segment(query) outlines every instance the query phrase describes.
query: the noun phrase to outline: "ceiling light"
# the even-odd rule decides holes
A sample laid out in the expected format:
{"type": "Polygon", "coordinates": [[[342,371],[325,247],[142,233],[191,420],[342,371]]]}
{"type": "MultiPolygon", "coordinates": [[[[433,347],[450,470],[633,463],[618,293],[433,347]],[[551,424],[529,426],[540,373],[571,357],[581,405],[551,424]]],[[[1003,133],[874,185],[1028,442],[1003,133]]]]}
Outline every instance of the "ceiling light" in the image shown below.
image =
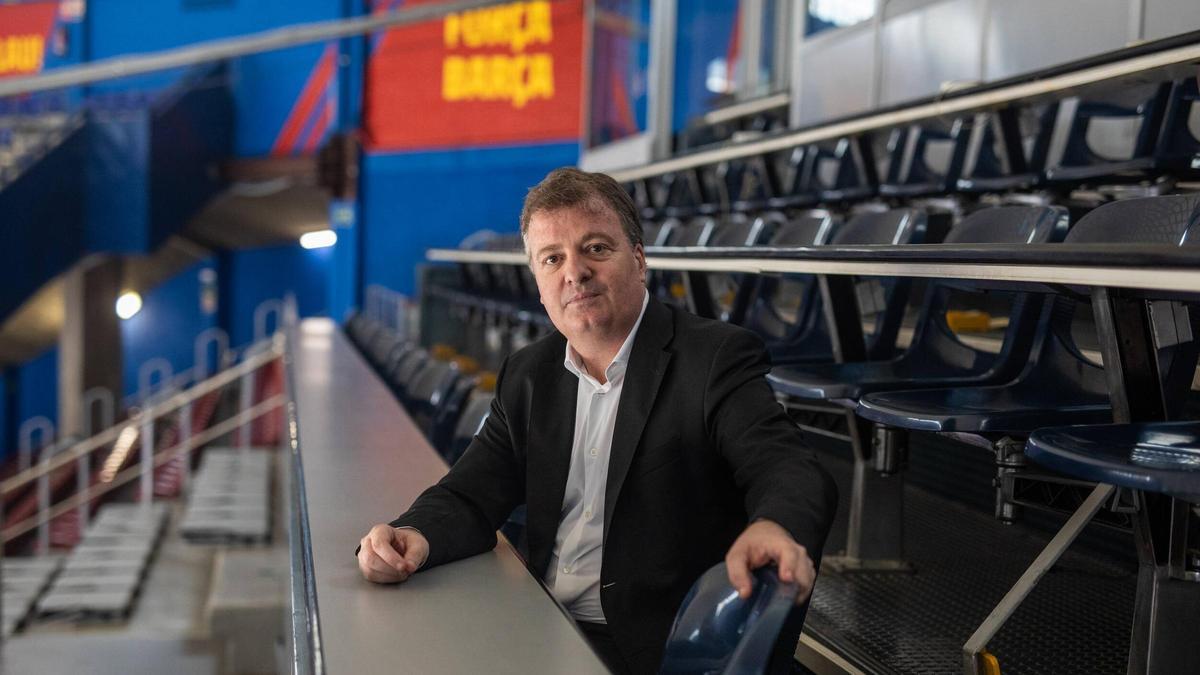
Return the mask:
{"type": "Polygon", "coordinates": [[[300,243],[303,248],[308,249],[315,249],[333,246],[337,241],[337,234],[332,230],[326,229],[305,233],[300,238],[300,243]]]}
{"type": "Polygon", "coordinates": [[[138,313],[142,307],[142,297],[136,292],[132,291],[128,291],[119,296],[116,302],[116,312],[119,318],[123,319],[129,319],[138,313]]]}

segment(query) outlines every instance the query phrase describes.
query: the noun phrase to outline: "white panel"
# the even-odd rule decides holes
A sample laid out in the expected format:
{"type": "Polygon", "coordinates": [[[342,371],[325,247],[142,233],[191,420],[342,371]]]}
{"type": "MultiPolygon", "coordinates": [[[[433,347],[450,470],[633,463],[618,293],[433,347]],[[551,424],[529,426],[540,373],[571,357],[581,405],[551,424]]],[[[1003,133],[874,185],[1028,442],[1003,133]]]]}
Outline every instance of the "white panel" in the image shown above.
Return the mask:
{"type": "Polygon", "coordinates": [[[800,125],[806,125],[868,110],[871,104],[871,89],[873,85],[873,66],[874,34],[868,25],[841,30],[838,34],[809,41],[802,46],[799,109],[800,125]]]}
{"type": "MultiPolygon", "coordinates": [[[[987,39],[986,78],[990,81],[1024,73],[1121,48],[1130,42],[1131,3],[1139,0],[999,0],[991,3],[991,18],[987,39]]],[[[1193,3],[1197,0],[1182,0],[1193,3]]]]}
{"type": "Polygon", "coordinates": [[[1200,3],[1196,0],[1145,0],[1144,29],[1144,37],[1148,40],[1152,40],[1196,30],[1200,30],[1200,3]]]}
{"type": "Polygon", "coordinates": [[[977,41],[971,37],[979,35],[982,9],[980,0],[951,0],[922,7],[914,11],[885,19],[882,31],[882,67],[880,104],[884,106],[937,94],[943,82],[978,80],[980,73],[980,55],[977,41]]]}

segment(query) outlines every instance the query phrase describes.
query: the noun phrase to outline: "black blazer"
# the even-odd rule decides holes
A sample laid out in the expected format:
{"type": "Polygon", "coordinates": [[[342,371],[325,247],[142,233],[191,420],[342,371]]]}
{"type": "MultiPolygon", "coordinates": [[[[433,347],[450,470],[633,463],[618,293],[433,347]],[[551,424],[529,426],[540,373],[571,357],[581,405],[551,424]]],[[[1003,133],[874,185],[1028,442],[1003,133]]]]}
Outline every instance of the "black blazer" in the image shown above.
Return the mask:
{"type": "MultiPolygon", "coordinates": [[[[818,561],[836,507],[836,488],[775,398],[764,377],[770,366],[761,340],[750,331],[667,307],[651,298],[634,341],[617,414],[605,494],[601,602],[611,633],[634,672],[656,672],[676,610],[693,582],[707,569],[723,559],[730,545],[752,519],[766,518],[781,524],[818,561]]],[[[511,355],[501,368],[490,416],[464,455],[438,484],[425,491],[393,525],[417,527],[430,543],[428,567],[491,550],[496,544],[495,532],[519,503],[527,503],[528,564],[537,576],[544,577],[559,526],[573,439],[577,378],[564,368],[565,338],[557,332],[511,355]]]]}

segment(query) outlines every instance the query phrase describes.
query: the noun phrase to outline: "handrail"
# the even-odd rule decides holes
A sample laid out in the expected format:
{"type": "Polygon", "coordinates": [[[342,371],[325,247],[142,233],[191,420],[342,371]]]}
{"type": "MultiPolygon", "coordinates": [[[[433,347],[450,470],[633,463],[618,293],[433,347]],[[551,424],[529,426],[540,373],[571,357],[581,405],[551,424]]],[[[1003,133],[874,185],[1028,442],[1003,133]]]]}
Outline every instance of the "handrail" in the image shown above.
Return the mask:
{"type": "Polygon", "coordinates": [[[323,675],[324,662],[315,579],[304,472],[300,448],[298,413],[294,389],[296,380],[292,375],[293,361],[291,353],[287,351],[284,356],[285,389],[289,398],[286,411],[291,468],[291,515],[289,543],[291,561],[290,570],[292,637],[292,674],[297,675],[323,675]]]}
{"type": "Polygon", "coordinates": [[[921,120],[999,106],[1013,101],[1066,92],[1084,86],[1145,73],[1150,71],[1200,60],[1200,44],[1189,44],[1040,79],[992,88],[982,91],[828,124],[761,139],[696,152],[650,164],[611,171],[610,175],[619,182],[627,182],[660,175],[783,150],[806,144],[848,136],[883,128],[893,127],[921,120]]]}
{"type": "MultiPolygon", "coordinates": [[[[155,469],[267,413],[284,404],[288,397],[284,394],[278,394],[207,429],[191,438],[157,454],[152,463],[152,467],[132,466],[118,473],[101,487],[92,488],[62,500],[55,505],[3,530],[0,534],[0,544],[7,542],[91,500],[139,477],[145,471],[155,469]]],[[[136,428],[140,423],[132,421],[121,426],[136,428]]]]}
{"type": "MultiPolygon", "coordinates": [[[[649,250],[646,260],[647,268],[661,270],[743,273],[860,275],[865,276],[894,276],[1036,283],[1191,292],[1200,292],[1200,269],[1192,267],[1141,266],[1019,263],[926,261],[914,260],[872,260],[865,256],[857,259],[819,257],[820,250],[810,249],[819,256],[809,258],[757,257],[752,250],[740,249],[736,257],[676,257],[672,254],[698,253],[684,248],[663,248],[649,250]]],[[[429,249],[426,258],[431,261],[484,263],[514,265],[527,263],[524,254],[513,252],[464,251],[455,249],[429,249]]],[[[909,246],[943,247],[948,245],[931,244],[909,246]]],[[[709,248],[706,253],[729,253],[709,248]]],[[[827,252],[836,247],[825,247],[827,252]]]]}
{"type": "Polygon", "coordinates": [[[140,425],[152,421],[236,380],[245,374],[254,371],[279,357],[282,352],[282,336],[275,338],[269,350],[251,356],[242,362],[189,388],[147,408],[128,421],[114,425],[90,438],[77,443],[41,465],[24,470],[0,483],[0,494],[5,494],[42,475],[48,473],[116,440],[128,424],[140,425]]]}

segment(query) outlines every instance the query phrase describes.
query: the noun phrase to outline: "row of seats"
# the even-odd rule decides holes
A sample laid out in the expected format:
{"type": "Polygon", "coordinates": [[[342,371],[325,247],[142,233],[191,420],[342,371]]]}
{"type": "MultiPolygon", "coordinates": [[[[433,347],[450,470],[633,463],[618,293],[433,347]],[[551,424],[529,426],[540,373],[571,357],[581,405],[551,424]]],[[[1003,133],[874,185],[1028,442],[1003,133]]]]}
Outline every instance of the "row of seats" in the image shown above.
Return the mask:
{"type": "Polygon", "coordinates": [[[456,463],[487,416],[494,393],[496,377],[494,372],[481,370],[475,358],[457,354],[447,345],[435,345],[428,349],[399,336],[389,328],[359,313],[347,321],[346,332],[408,411],[414,422],[442,457],[450,464],[456,463]]]}
{"type": "Polygon", "coordinates": [[[949,119],[934,118],[889,129],[820,141],[763,155],[736,159],[633,181],[627,187],[648,221],[734,211],[747,212],[880,198],[897,199],[1046,188],[1061,191],[1088,185],[1118,184],[1195,174],[1200,150],[1200,100],[1196,76],[1173,81],[1148,83],[1070,97],[1049,103],[1014,103],[996,110],[968,113],[949,119]]]}

